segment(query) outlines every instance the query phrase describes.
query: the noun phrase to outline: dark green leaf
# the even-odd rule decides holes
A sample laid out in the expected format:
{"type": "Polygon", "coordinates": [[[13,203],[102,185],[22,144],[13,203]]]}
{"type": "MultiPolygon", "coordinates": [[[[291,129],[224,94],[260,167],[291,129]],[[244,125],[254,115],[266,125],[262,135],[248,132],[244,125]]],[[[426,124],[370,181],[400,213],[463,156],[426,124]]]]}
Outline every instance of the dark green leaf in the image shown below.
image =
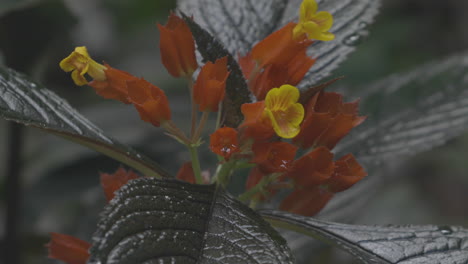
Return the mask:
{"type": "MultiPolygon", "coordinates": [[[[235,1],[223,0],[179,0],[178,5],[180,9],[189,15],[193,15],[196,22],[223,43],[231,54],[244,54],[252,48],[254,44],[290,21],[297,21],[299,9],[302,0],[292,0],[288,1],[282,0],[239,0],[235,1]]],[[[309,49],[309,53],[318,60],[300,84],[301,88],[310,87],[326,77],[344,61],[349,54],[353,52],[363,37],[368,34],[367,28],[373,21],[378,11],[381,1],[377,0],[318,0],[319,9],[330,12],[334,17],[334,24],[331,30],[336,36],[335,40],[328,42],[317,41],[309,49]]]]}
{"type": "Polygon", "coordinates": [[[91,123],[77,112],[65,101],[52,92],[28,80],[27,77],[10,69],[0,68],[0,115],[9,120],[21,123],[29,126],[33,126],[96,150],[136,169],[145,175],[150,176],[170,176],[150,159],[125,146],[111,138],[103,134],[101,130],[91,123]]]}
{"type": "Polygon", "coordinates": [[[416,154],[441,145],[450,139],[461,134],[468,129],[468,83],[468,54],[459,54],[446,59],[430,63],[406,74],[397,74],[369,86],[362,98],[362,112],[369,113],[369,117],[362,127],[352,134],[348,140],[339,145],[341,153],[352,152],[369,168],[388,160],[416,154]]]}
{"type": "Polygon", "coordinates": [[[393,263],[408,264],[424,263],[445,264],[468,263],[468,230],[461,227],[437,226],[430,225],[424,226],[366,226],[352,225],[321,221],[310,217],[305,217],[278,211],[261,211],[262,216],[275,226],[295,231],[324,241],[349,252],[364,263],[387,264],[393,263]]]}
{"type": "Polygon", "coordinates": [[[194,185],[177,181],[161,180],[151,178],[142,178],[131,182],[118,191],[116,196],[106,208],[93,239],[89,264],[122,263],[179,263],[183,264],[196,263],[251,263],[280,264],[293,263],[292,257],[285,242],[274,229],[252,210],[213,185],[194,185]]]}
{"type": "Polygon", "coordinates": [[[219,58],[226,56],[228,57],[228,66],[230,74],[226,82],[226,95],[223,104],[223,120],[221,126],[225,125],[231,127],[236,127],[239,125],[243,118],[241,111],[241,105],[250,102],[250,98],[251,94],[248,88],[242,72],[238,64],[231,54],[226,50],[220,42],[219,42],[205,30],[198,25],[190,18],[185,15],[183,15],[193,34],[199,51],[205,61],[215,62],[219,58]]]}

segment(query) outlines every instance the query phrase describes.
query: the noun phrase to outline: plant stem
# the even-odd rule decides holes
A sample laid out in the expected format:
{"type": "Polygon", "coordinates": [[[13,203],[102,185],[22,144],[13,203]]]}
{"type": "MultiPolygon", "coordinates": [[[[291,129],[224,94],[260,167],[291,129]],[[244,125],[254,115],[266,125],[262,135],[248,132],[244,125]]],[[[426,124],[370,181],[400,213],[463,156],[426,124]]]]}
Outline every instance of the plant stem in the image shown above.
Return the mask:
{"type": "Polygon", "coordinates": [[[209,116],[209,112],[208,111],[204,111],[202,114],[198,128],[196,130],[194,135],[192,135],[192,143],[197,143],[205,126],[209,116]]]}
{"type": "Polygon", "coordinates": [[[232,174],[232,170],[236,167],[237,163],[236,161],[229,161],[219,165],[217,169],[217,172],[214,179],[220,185],[225,188],[228,184],[230,179],[230,175],[232,174]]]}
{"type": "Polygon", "coordinates": [[[193,85],[194,85],[192,77],[188,77],[188,85],[190,93],[191,107],[191,125],[190,136],[193,137],[195,133],[196,126],[198,117],[198,113],[197,106],[194,100],[194,98],[193,85]]]}
{"type": "Polygon", "coordinates": [[[188,146],[191,158],[193,170],[194,171],[195,179],[197,184],[203,184],[203,180],[201,175],[201,171],[200,164],[196,147],[195,147],[191,145],[189,146],[188,146]]]}

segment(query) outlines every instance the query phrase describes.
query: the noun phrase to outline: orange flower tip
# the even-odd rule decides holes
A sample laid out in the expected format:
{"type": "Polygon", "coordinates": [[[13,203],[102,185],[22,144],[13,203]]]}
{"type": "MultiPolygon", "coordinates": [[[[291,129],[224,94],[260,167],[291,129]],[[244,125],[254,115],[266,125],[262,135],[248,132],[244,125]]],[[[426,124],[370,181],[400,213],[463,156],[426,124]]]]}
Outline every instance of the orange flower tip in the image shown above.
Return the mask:
{"type": "Polygon", "coordinates": [[[222,127],[215,131],[210,137],[210,150],[218,155],[223,157],[226,161],[230,159],[233,154],[240,152],[238,136],[238,132],[234,128],[226,127],[222,127]]]}
{"type": "Polygon", "coordinates": [[[171,12],[167,23],[165,26],[158,24],[158,28],[160,32],[160,43],[161,59],[163,64],[171,75],[175,77],[185,77],[190,78],[195,70],[199,67],[195,56],[195,44],[193,36],[188,26],[183,19],[171,12]]]}
{"type": "Polygon", "coordinates": [[[46,246],[48,249],[48,258],[60,260],[68,264],[85,264],[87,261],[90,255],[88,251],[91,246],[91,244],[87,242],[71,236],[63,234],[55,233],[51,233],[51,240],[46,246]]]}
{"type": "Polygon", "coordinates": [[[67,72],[72,72],[72,78],[76,85],[81,86],[88,84],[88,82],[84,75],[87,74],[97,81],[102,81],[106,80],[106,76],[105,71],[107,68],[103,65],[98,63],[91,58],[85,46],[80,47],[76,47],[74,51],[67,57],[62,60],[59,65],[61,69],[67,72]]]}
{"type": "Polygon", "coordinates": [[[300,125],[304,118],[304,107],[298,101],[300,94],[299,90],[295,87],[291,85],[283,85],[279,88],[273,88],[267,93],[265,101],[265,112],[272,122],[273,128],[277,135],[283,138],[292,138],[299,134],[300,130],[300,125]]]}
{"type": "Polygon", "coordinates": [[[194,184],[196,183],[196,179],[194,173],[192,165],[192,162],[185,162],[179,170],[176,176],[176,180],[177,179],[194,184]]]}
{"type": "Polygon", "coordinates": [[[115,194],[113,194],[129,181],[135,179],[139,178],[139,176],[134,172],[130,170],[127,171],[123,168],[119,168],[117,171],[112,174],[102,173],[100,175],[100,179],[101,185],[104,191],[107,201],[109,201],[114,198],[115,194]]]}
{"type": "Polygon", "coordinates": [[[216,60],[215,63],[207,62],[202,68],[198,76],[193,88],[193,92],[194,100],[199,106],[200,111],[209,111],[216,112],[218,111],[220,102],[223,100],[225,95],[226,81],[230,73],[227,66],[228,59],[226,55],[225,57],[216,60]]]}
{"type": "Polygon", "coordinates": [[[299,11],[299,21],[296,25],[293,30],[293,38],[298,39],[305,34],[307,38],[312,39],[324,41],[330,41],[335,38],[334,34],[328,32],[333,24],[333,16],[328,12],[323,11],[317,12],[318,6],[315,0],[304,0],[301,5],[299,11]]]}

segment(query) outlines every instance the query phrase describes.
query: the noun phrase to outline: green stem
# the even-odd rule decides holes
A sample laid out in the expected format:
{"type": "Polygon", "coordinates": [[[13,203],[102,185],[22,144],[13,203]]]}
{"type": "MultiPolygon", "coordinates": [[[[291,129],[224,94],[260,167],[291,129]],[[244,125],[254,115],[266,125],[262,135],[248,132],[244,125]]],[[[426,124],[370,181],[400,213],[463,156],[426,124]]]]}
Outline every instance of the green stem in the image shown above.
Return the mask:
{"type": "Polygon", "coordinates": [[[215,128],[215,132],[218,128],[219,129],[221,123],[222,109],[222,103],[221,103],[218,110],[216,121],[215,128]]]}
{"type": "Polygon", "coordinates": [[[195,133],[196,125],[198,117],[198,113],[197,106],[194,100],[194,98],[193,85],[194,85],[193,81],[191,77],[189,77],[188,80],[188,85],[190,93],[191,107],[191,125],[190,136],[193,137],[195,133]]]}
{"type": "Polygon", "coordinates": [[[263,191],[266,180],[265,181],[266,177],[265,177],[256,185],[239,196],[238,199],[243,202],[245,202],[252,199],[253,196],[263,191]]]}
{"type": "Polygon", "coordinates": [[[198,142],[198,141],[205,126],[209,116],[209,112],[208,111],[204,111],[202,114],[198,128],[196,130],[194,135],[192,135],[192,142],[194,143],[198,142]]]}
{"type": "Polygon", "coordinates": [[[195,147],[191,145],[189,146],[188,146],[191,158],[193,170],[195,177],[196,183],[199,184],[203,184],[203,180],[201,175],[201,171],[200,164],[196,147],[195,147]]]}
{"type": "Polygon", "coordinates": [[[237,162],[235,161],[228,161],[228,162],[221,164],[218,167],[214,179],[217,183],[225,188],[228,184],[230,179],[230,175],[232,174],[232,170],[236,167],[237,162]]]}

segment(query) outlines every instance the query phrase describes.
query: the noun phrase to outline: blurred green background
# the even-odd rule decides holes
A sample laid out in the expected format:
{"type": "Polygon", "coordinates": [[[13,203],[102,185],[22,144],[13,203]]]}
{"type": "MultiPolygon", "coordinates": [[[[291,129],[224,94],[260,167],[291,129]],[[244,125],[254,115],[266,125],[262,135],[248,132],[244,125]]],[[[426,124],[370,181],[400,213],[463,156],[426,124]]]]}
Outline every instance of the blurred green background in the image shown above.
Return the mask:
{"type": "MultiPolygon", "coordinates": [[[[115,67],[145,78],[165,90],[170,98],[176,121],[182,125],[188,120],[187,93],[183,83],[170,77],[160,62],[156,23],[164,23],[170,10],[175,8],[175,1],[165,0],[80,0],[0,0],[0,64],[25,73],[66,99],[110,135],[152,157],[173,173],[188,156],[178,144],[164,137],[161,131],[141,121],[132,107],[99,98],[90,87],[76,87],[69,76],[59,69],[58,62],[72,51],[75,46],[85,45],[97,61],[105,61],[115,67]]],[[[19,209],[18,263],[55,263],[46,259],[46,251],[43,245],[48,242],[48,232],[67,233],[89,241],[105,201],[99,186],[99,172],[113,172],[120,166],[117,162],[77,145],[33,129],[25,128],[21,139],[20,164],[21,187],[19,197],[13,205],[19,209]]],[[[358,92],[361,87],[388,75],[413,69],[422,63],[431,61],[465,50],[468,46],[468,15],[468,2],[456,0],[383,0],[384,4],[375,24],[369,27],[370,35],[361,41],[357,49],[335,74],[347,76],[342,82],[349,90],[358,92]]],[[[465,203],[468,197],[468,135],[463,135],[432,151],[418,155],[397,168],[387,166],[383,169],[399,176],[391,178],[366,207],[356,222],[366,224],[380,224],[395,223],[468,225],[468,209],[465,203]]],[[[0,119],[0,248],[4,249],[9,242],[5,238],[6,199],[8,159],[11,154],[7,145],[12,140],[10,123],[0,119]]],[[[352,263],[347,255],[331,249],[320,251],[314,263],[352,263]]],[[[0,260],[6,256],[2,249],[0,260]]]]}

